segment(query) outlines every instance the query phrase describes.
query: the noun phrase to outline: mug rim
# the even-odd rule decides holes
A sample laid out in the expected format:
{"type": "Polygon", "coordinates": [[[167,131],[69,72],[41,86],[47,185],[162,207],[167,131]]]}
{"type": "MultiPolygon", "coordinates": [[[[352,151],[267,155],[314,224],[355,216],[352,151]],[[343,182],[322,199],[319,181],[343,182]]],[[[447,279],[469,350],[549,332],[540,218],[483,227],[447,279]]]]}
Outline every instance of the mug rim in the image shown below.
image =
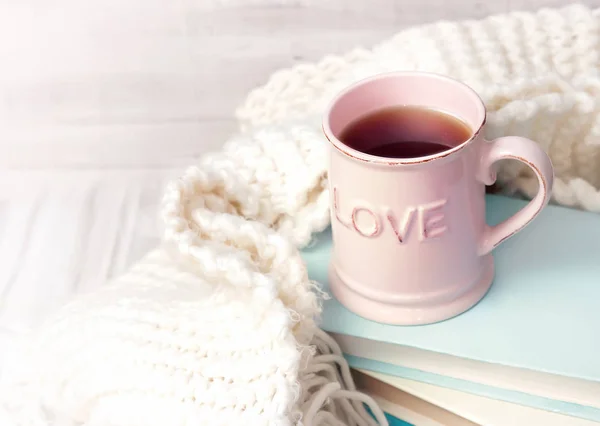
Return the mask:
{"type": "Polygon", "coordinates": [[[394,71],[390,72],[382,73],[358,80],[341,91],[337,93],[327,106],[325,114],[322,121],[322,128],[325,135],[328,140],[335,148],[354,159],[368,163],[396,166],[422,164],[445,158],[450,156],[462,150],[473,142],[481,132],[486,122],[487,116],[487,112],[485,104],[477,92],[469,86],[463,82],[445,75],[431,72],[415,71],[394,71]],[[473,129],[470,138],[456,146],[438,153],[426,156],[406,158],[395,158],[375,156],[363,152],[350,147],[339,140],[333,133],[330,127],[329,121],[332,109],[341,98],[359,87],[381,79],[392,78],[412,77],[416,76],[443,80],[446,82],[459,85],[471,95],[473,99],[478,105],[482,114],[482,118],[476,129],[473,129]]]}

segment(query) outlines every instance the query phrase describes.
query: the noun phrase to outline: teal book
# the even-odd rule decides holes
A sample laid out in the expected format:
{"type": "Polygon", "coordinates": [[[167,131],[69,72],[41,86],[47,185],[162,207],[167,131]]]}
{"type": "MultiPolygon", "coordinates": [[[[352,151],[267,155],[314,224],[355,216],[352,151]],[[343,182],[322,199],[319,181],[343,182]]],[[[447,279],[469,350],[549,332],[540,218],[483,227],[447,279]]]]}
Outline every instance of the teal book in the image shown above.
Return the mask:
{"type": "Polygon", "coordinates": [[[387,420],[389,426],[413,426],[413,425],[398,418],[388,413],[384,413],[387,420]]]}
{"type": "Polygon", "coordinates": [[[387,413],[385,413],[387,419],[389,424],[389,426],[412,426],[411,424],[404,421],[387,413]]]}
{"type": "MultiPolygon", "coordinates": [[[[476,305],[465,313],[439,323],[419,326],[390,326],[370,321],[353,314],[332,297],[325,302],[320,326],[337,340],[352,367],[429,383],[487,397],[588,419],[600,422],[600,215],[563,207],[550,205],[525,229],[502,244],[493,252],[496,266],[495,280],[486,296],[476,305]]],[[[331,249],[330,229],[315,237],[315,244],[303,252],[310,276],[327,290],[327,272],[331,249]]],[[[527,201],[496,195],[487,195],[487,222],[492,225],[498,223],[523,207],[527,201]]]]}

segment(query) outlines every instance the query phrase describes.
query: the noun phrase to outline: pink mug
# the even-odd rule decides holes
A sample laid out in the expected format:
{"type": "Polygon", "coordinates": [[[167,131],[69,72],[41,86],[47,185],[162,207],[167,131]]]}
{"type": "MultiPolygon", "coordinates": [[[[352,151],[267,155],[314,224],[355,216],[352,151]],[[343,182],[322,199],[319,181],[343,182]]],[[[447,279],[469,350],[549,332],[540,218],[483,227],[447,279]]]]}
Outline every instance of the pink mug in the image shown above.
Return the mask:
{"type": "Polygon", "coordinates": [[[549,201],[554,177],[551,161],[539,145],[528,139],[512,136],[486,141],[483,136],[486,117],[485,106],[477,94],[465,84],[440,75],[416,72],[398,72],[379,75],[355,83],[337,96],[328,108],[323,123],[323,129],[332,146],[329,169],[333,250],[329,273],[330,288],[334,296],[351,311],[367,319],[390,324],[424,324],[440,321],[462,313],[478,302],[490,288],[494,275],[492,250],[531,222],[549,201]],[[398,105],[425,106],[451,114],[463,120],[472,130],[472,135],[466,142],[435,155],[405,159],[377,157],[353,149],[341,142],[338,135],[354,120],[377,110],[398,105]],[[535,198],[519,212],[496,226],[488,226],[485,221],[485,186],[493,184],[496,178],[494,163],[502,159],[515,159],[530,166],[539,180],[539,190],[535,198]]]}

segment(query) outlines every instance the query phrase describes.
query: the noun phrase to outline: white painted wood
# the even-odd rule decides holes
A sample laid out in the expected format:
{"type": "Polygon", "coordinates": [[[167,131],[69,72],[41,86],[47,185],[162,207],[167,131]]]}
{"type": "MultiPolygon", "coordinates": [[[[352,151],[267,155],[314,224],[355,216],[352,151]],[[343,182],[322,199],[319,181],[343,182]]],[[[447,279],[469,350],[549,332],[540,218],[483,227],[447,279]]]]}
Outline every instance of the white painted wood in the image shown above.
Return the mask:
{"type": "MultiPolygon", "coordinates": [[[[157,207],[163,183],[204,151],[218,148],[237,127],[232,114],[250,89],[265,82],[276,69],[317,59],[329,53],[341,53],[360,45],[367,47],[411,25],[443,19],[480,18],[488,14],[518,9],[527,10],[569,3],[561,0],[454,0],[245,0],[92,0],[88,1],[4,0],[0,2],[0,226],[0,354],[5,353],[15,335],[31,327],[75,293],[93,290],[131,264],[159,241],[157,207]]],[[[600,7],[600,0],[586,0],[590,6],[600,7]]]]}
{"type": "MultiPolygon", "coordinates": [[[[565,5],[565,0],[502,0],[493,2],[482,0],[376,0],[232,1],[183,0],[172,2],[161,0],[93,0],[84,2],[29,0],[17,2],[6,0],[0,4],[0,57],[5,58],[0,69],[0,165],[25,167],[30,166],[79,165],[92,163],[135,165],[175,161],[221,145],[224,138],[236,129],[232,112],[251,88],[264,83],[275,69],[317,59],[328,53],[342,53],[358,45],[369,46],[409,26],[437,20],[477,18],[513,9],[532,10],[540,7],[565,5]]],[[[600,0],[586,0],[589,5],[600,5],[600,0]]]]}

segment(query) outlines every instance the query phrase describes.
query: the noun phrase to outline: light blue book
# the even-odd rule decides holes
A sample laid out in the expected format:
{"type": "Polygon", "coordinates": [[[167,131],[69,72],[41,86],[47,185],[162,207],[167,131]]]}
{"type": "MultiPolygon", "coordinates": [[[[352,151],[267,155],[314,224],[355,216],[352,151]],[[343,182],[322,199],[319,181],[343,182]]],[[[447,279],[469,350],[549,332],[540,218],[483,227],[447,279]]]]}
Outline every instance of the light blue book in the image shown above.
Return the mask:
{"type": "MultiPolygon", "coordinates": [[[[364,319],[350,312],[332,297],[325,303],[321,326],[339,342],[351,366],[429,383],[506,401],[593,420],[600,421],[600,215],[552,205],[546,208],[529,226],[495,250],[496,277],[491,289],[481,301],[467,312],[440,323],[418,326],[388,326],[364,319]]],[[[316,236],[316,244],[303,252],[311,278],[321,283],[327,291],[327,271],[331,248],[331,236],[328,230],[316,236]]],[[[487,195],[487,215],[489,224],[496,224],[525,205],[525,201],[494,195],[487,195]]]]}

